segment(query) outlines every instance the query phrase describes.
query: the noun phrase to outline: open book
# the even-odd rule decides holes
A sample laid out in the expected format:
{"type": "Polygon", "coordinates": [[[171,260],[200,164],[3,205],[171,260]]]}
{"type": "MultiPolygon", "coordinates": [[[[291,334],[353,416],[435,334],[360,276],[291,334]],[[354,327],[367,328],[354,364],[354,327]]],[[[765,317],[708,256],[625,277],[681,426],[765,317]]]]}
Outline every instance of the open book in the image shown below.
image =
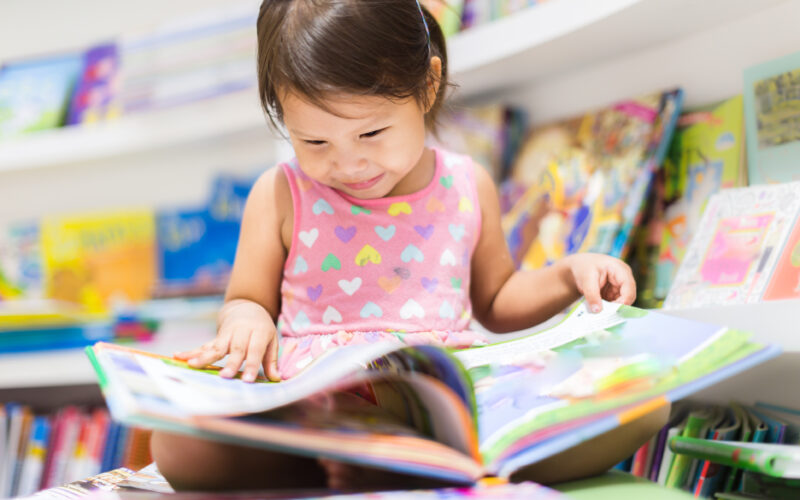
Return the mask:
{"type": "Polygon", "coordinates": [[[557,326],[525,337],[457,352],[439,347],[380,343],[343,347],[326,353],[292,379],[274,384],[263,379],[251,384],[219,377],[216,368],[190,369],[183,362],[103,342],[87,349],[113,418],[129,424],[309,456],[323,456],[349,462],[466,483],[488,475],[508,477],[516,471],[616,427],[665,403],[685,396],[779,354],[779,347],[755,344],[746,333],[607,302],[599,314],[591,314],[581,302],[557,326]]]}

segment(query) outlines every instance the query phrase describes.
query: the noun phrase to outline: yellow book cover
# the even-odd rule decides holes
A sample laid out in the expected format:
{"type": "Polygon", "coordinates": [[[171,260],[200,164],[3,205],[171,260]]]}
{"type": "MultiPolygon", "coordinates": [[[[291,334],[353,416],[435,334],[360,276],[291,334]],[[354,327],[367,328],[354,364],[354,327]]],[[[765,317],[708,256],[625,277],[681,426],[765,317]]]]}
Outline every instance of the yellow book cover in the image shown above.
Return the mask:
{"type": "Polygon", "coordinates": [[[155,217],[153,211],[139,210],[104,214],[77,216],[58,216],[46,218],[43,222],[41,235],[46,293],[48,297],[83,304],[91,313],[107,310],[112,300],[139,301],[149,298],[157,277],[155,217]]]}

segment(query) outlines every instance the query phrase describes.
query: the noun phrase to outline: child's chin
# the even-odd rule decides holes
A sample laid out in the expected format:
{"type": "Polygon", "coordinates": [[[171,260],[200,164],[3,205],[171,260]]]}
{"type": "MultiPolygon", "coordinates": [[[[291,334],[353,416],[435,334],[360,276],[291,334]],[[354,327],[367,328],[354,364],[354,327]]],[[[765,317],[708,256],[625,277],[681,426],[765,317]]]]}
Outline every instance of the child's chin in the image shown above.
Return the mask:
{"type": "Polygon", "coordinates": [[[362,200],[368,200],[382,198],[387,196],[388,192],[383,192],[386,190],[372,188],[364,190],[357,190],[344,188],[342,191],[354,198],[362,200]]]}

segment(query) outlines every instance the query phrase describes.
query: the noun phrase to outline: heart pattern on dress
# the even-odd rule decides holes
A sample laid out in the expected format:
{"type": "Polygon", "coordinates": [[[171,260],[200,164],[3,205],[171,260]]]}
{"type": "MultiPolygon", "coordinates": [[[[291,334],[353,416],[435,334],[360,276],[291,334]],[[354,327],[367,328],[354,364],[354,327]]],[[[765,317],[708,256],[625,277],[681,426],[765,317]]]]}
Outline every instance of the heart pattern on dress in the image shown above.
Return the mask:
{"type": "Polygon", "coordinates": [[[307,231],[300,231],[298,236],[301,241],[306,247],[311,248],[316,241],[319,235],[319,231],[316,227],[312,229],[307,231]]]}

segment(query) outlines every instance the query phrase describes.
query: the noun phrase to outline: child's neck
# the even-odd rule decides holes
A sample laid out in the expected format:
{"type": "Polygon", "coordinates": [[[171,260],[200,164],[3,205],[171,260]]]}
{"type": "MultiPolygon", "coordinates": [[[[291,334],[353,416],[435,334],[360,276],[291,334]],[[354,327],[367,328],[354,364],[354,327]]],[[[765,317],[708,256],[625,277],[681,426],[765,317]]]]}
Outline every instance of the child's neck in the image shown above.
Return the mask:
{"type": "Polygon", "coordinates": [[[406,196],[422,190],[432,182],[435,171],[435,153],[433,149],[426,147],[423,152],[418,162],[406,176],[401,179],[385,197],[406,196]]]}

